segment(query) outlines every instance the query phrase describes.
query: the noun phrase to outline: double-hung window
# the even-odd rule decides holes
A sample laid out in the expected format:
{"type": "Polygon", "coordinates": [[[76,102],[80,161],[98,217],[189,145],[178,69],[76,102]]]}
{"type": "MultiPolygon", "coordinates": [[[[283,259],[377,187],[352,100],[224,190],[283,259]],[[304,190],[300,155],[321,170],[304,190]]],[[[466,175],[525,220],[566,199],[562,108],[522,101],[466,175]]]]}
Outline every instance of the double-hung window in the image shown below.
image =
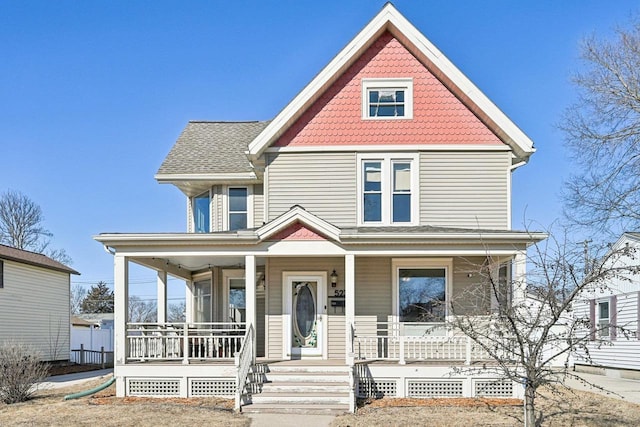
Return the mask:
{"type": "Polygon", "coordinates": [[[359,156],[359,210],[358,223],[364,225],[414,225],[418,223],[418,186],[417,155],[384,155],[380,156],[359,156]]]}
{"type": "Polygon", "coordinates": [[[230,231],[242,229],[246,229],[248,222],[248,187],[228,187],[228,228],[230,231]]]}
{"type": "Polygon", "coordinates": [[[413,118],[413,81],[409,78],[387,78],[383,79],[362,79],[362,119],[409,119],[413,118]]]}
{"type": "Polygon", "coordinates": [[[192,206],[193,212],[193,216],[194,232],[199,233],[208,233],[210,230],[210,194],[208,190],[207,192],[193,198],[193,202],[192,206]]]}

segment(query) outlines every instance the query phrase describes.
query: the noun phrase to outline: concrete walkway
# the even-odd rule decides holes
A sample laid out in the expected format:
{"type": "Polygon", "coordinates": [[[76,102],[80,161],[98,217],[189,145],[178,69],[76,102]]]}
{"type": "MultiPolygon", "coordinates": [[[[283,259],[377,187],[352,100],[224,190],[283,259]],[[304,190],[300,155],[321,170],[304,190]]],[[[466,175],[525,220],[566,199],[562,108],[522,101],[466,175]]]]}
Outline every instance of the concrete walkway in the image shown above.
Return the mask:
{"type": "Polygon", "coordinates": [[[47,377],[43,382],[39,383],[38,387],[47,389],[67,387],[73,385],[78,384],[104,376],[109,375],[113,373],[113,369],[105,369],[103,370],[98,370],[62,375],[47,377]]]}
{"type": "Polygon", "coordinates": [[[578,372],[573,373],[587,382],[591,383],[603,388],[604,390],[597,389],[576,379],[566,379],[565,385],[578,390],[582,390],[591,392],[614,398],[622,399],[629,402],[640,404],[640,380],[635,380],[616,378],[600,375],[578,372]]]}

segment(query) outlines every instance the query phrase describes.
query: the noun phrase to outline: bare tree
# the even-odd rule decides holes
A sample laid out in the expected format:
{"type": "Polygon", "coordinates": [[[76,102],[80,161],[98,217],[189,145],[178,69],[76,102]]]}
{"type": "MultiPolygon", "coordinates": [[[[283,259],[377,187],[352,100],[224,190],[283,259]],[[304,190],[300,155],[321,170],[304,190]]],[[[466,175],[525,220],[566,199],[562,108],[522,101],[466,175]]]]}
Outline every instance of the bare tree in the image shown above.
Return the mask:
{"type": "Polygon", "coordinates": [[[52,233],[43,227],[44,216],[39,205],[20,192],[9,190],[0,196],[0,243],[20,249],[41,253],[64,264],[70,265],[72,261],[64,249],[51,249],[49,246],[52,233]]]}
{"type": "Polygon", "coordinates": [[[168,322],[186,322],[186,305],[185,301],[181,301],[174,304],[168,304],[168,313],[167,318],[168,322]]]}
{"type": "Polygon", "coordinates": [[[156,322],[157,318],[157,305],[155,301],[145,301],[136,296],[130,296],[128,303],[128,322],[141,323],[156,322]]]}
{"type": "Polygon", "coordinates": [[[571,224],[609,235],[631,230],[640,227],[640,18],[636,18],[628,28],[618,28],[612,40],[589,38],[584,41],[580,50],[585,70],[576,75],[573,80],[579,92],[578,101],[566,110],[560,127],[565,133],[568,146],[579,171],[567,182],[564,194],[566,201],[565,215],[571,224]]]}
{"type": "MultiPolygon", "coordinates": [[[[560,241],[551,238],[543,245],[539,244],[530,249],[532,256],[527,259],[528,268],[527,281],[521,278],[510,279],[499,273],[504,261],[488,257],[485,264],[478,267],[473,276],[478,278],[474,284],[452,301],[453,320],[451,326],[463,332],[472,339],[476,348],[484,353],[492,362],[480,367],[463,367],[460,371],[487,371],[525,386],[525,426],[541,425],[544,415],[535,404],[541,386],[560,385],[569,377],[584,381],[568,369],[568,361],[571,354],[579,349],[589,358],[588,346],[605,344],[596,335],[597,327],[587,315],[574,313],[574,303],[586,299],[585,294],[589,291],[606,288],[613,279],[628,278],[628,275],[638,270],[638,266],[615,262],[624,257],[633,256],[630,249],[612,251],[585,266],[582,251],[569,251],[572,246],[564,240],[560,241]],[[469,315],[469,306],[492,307],[486,315],[469,315]]],[[[630,333],[619,325],[615,325],[624,334],[630,333]]]]}
{"type": "Polygon", "coordinates": [[[71,292],[70,309],[72,314],[76,315],[82,313],[82,304],[87,294],[87,290],[79,284],[76,284],[71,287],[71,292]]]}

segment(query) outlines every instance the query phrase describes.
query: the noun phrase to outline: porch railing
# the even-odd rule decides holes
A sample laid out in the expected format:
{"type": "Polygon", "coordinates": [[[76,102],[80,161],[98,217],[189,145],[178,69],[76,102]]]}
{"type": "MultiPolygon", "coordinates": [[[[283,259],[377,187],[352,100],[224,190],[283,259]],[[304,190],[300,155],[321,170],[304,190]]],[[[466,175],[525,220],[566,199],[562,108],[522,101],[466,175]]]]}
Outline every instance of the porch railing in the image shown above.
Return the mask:
{"type": "Polygon", "coordinates": [[[253,349],[254,347],[254,332],[253,325],[250,325],[246,332],[242,346],[239,352],[235,356],[235,364],[237,371],[235,406],[235,410],[240,410],[242,403],[242,397],[245,391],[248,376],[250,368],[255,362],[255,357],[253,349]]]}
{"type": "Polygon", "coordinates": [[[245,336],[246,328],[244,323],[234,323],[210,322],[208,323],[127,323],[126,335],[128,352],[126,361],[167,360],[181,360],[186,364],[191,360],[201,360],[232,359],[242,346],[245,336]]]}
{"type": "Polygon", "coordinates": [[[356,321],[353,339],[355,358],[362,359],[393,360],[403,364],[408,360],[433,361],[441,360],[457,361],[469,364],[473,361],[490,360],[489,355],[483,348],[467,336],[446,331],[443,324],[422,323],[376,322],[356,321]]]}

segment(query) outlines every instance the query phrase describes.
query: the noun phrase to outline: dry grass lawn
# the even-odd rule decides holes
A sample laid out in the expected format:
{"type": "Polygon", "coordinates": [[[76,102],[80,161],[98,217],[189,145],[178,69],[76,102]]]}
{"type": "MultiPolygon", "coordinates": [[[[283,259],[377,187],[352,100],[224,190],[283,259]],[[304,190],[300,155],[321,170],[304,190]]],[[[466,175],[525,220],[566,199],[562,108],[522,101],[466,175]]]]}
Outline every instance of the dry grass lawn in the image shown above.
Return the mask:
{"type": "Polygon", "coordinates": [[[115,390],[113,386],[93,396],[67,401],[62,401],[65,395],[90,389],[103,383],[106,379],[100,379],[72,387],[39,391],[33,400],[19,404],[7,405],[0,403],[0,426],[155,426],[169,426],[174,427],[180,425],[225,426],[240,427],[249,426],[251,420],[232,412],[233,403],[224,399],[207,398],[189,399],[114,398],[115,390]]]}
{"type": "MultiPolygon", "coordinates": [[[[115,398],[114,386],[93,396],[63,402],[64,395],[89,389],[103,383],[104,378],[72,387],[39,391],[34,399],[28,402],[11,405],[0,404],[0,426],[158,426],[197,425],[242,427],[250,425],[251,419],[232,412],[232,402],[224,399],[206,398],[179,399],[115,398]]],[[[472,399],[381,399],[370,403],[359,409],[358,413],[335,417],[332,427],[407,426],[517,426],[522,425],[522,407],[519,401],[482,400],[472,399]]],[[[544,426],[640,426],[640,405],[581,391],[561,390],[553,393],[547,389],[538,402],[547,416],[544,426]]]]}
{"type": "MultiPolygon", "coordinates": [[[[427,425],[435,427],[476,426],[523,426],[523,410],[521,402],[517,405],[497,405],[495,401],[481,401],[470,399],[381,399],[359,409],[356,415],[351,414],[338,417],[332,422],[331,427],[395,426],[394,427],[427,425]]],[[[546,416],[543,425],[548,426],[600,426],[604,427],[623,426],[640,426],[640,405],[587,392],[562,389],[553,391],[547,388],[537,402],[543,410],[546,416]]]]}

